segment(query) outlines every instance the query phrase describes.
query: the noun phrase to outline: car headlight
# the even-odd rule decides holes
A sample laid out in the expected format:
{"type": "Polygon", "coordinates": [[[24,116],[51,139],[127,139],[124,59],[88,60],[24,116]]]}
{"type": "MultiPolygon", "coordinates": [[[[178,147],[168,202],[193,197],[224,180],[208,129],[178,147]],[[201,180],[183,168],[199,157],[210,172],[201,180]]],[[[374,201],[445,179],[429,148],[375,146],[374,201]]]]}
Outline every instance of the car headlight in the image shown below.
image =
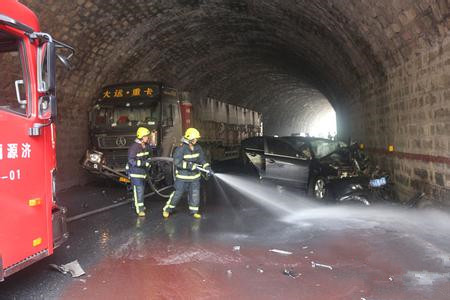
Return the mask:
{"type": "Polygon", "coordinates": [[[96,153],[92,153],[90,154],[89,155],[89,160],[94,163],[100,163],[101,161],[101,155],[100,155],[96,153]]]}
{"type": "Polygon", "coordinates": [[[351,187],[352,190],[361,190],[364,188],[359,184],[352,184],[351,187]]]}

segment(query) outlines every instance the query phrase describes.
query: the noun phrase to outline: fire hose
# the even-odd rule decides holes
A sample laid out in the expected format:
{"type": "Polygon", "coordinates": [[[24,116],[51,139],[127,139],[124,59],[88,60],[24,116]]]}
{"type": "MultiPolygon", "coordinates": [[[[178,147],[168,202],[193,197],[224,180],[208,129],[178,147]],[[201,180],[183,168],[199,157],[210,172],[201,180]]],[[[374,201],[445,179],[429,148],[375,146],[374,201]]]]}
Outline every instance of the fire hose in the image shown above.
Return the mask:
{"type": "Polygon", "coordinates": [[[198,170],[204,173],[209,176],[212,175],[214,175],[214,173],[211,169],[207,169],[200,167],[196,167],[196,170],[198,170]]]}
{"type": "MultiPolygon", "coordinates": [[[[132,199],[127,199],[127,200],[94,210],[70,217],[67,220],[67,222],[71,222],[99,213],[130,203],[134,200],[132,199]]],[[[156,194],[161,197],[166,198],[170,197],[170,195],[165,195],[161,193],[161,192],[173,187],[172,184],[159,189],[156,188],[151,178],[148,182],[152,192],[144,195],[144,198],[146,198],[156,194]]],[[[173,158],[169,157],[155,157],[151,158],[152,162],[158,161],[162,161],[169,162],[173,163],[173,158]]],[[[103,165],[102,168],[112,173],[120,178],[126,176],[122,173],[116,171],[108,167],[103,165]]],[[[214,174],[213,170],[208,170],[197,166],[197,170],[198,170],[204,173],[209,176],[214,174]]]]}
{"type": "MultiPolygon", "coordinates": [[[[159,190],[156,188],[152,180],[151,176],[149,176],[149,178],[148,182],[151,189],[154,193],[163,198],[168,198],[171,196],[169,195],[165,195],[160,192],[162,190],[166,188],[163,188],[159,190]]],[[[173,164],[173,158],[171,157],[152,157],[150,160],[150,162],[162,161],[169,162],[173,164]]]]}
{"type": "MultiPolygon", "coordinates": [[[[148,182],[151,189],[151,190],[159,196],[164,198],[168,198],[171,196],[169,195],[165,195],[161,193],[160,192],[155,186],[152,180],[150,175],[149,178],[148,182]]],[[[150,159],[151,162],[160,161],[172,162],[173,164],[173,158],[169,157],[154,157],[150,159]]],[[[207,169],[200,167],[198,167],[197,165],[196,170],[203,172],[205,175],[209,176],[214,175],[214,173],[211,169],[207,169]]],[[[174,170],[174,165],[172,170],[173,172],[174,170]]],[[[173,174],[175,173],[174,171],[173,174]]]]}

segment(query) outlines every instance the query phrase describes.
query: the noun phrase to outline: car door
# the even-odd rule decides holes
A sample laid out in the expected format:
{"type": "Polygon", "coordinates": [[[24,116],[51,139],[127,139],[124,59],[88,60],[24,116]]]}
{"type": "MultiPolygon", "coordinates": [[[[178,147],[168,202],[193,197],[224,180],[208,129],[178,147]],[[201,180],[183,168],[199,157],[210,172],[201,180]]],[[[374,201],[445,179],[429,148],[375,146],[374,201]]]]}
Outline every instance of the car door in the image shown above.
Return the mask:
{"type": "Polygon", "coordinates": [[[260,176],[263,177],[265,176],[265,171],[264,148],[264,137],[253,137],[246,140],[242,142],[242,148],[243,154],[247,157],[243,158],[248,160],[251,164],[255,166],[258,171],[260,176]]]}
{"type": "Polygon", "coordinates": [[[308,181],[310,160],[297,151],[293,146],[279,138],[267,138],[265,152],[266,174],[266,178],[268,178],[284,184],[290,185],[306,189],[308,181]]]}

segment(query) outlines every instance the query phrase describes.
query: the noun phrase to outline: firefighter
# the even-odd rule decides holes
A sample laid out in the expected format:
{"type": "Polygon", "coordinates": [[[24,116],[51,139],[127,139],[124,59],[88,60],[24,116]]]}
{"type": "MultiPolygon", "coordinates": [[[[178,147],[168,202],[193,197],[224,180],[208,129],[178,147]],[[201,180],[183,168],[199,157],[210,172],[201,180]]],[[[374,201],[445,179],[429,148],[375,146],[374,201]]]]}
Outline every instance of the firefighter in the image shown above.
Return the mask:
{"type": "Polygon", "coordinates": [[[173,156],[175,168],[175,191],[171,194],[169,199],[163,209],[163,217],[168,218],[185,192],[189,192],[188,201],[190,214],[197,219],[201,219],[201,214],[199,213],[200,193],[200,186],[201,174],[197,167],[201,167],[210,171],[210,165],[206,162],[203,150],[200,145],[197,144],[197,140],[200,138],[200,134],[198,130],[194,128],[188,128],[182,140],[182,144],[176,150],[173,156]]]}
{"type": "Polygon", "coordinates": [[[150,167],[150,159],[152,151],[150,144],[150,130],[144,127],[139,127],[135,136],[137,137],[135,141],[128,151],[128,162],[126,166],[131,182],[133,192],[134,206],[139,217],[144,217],[145,215],[144,197],[145,183],[147,176],[147,172],[150,167]]]}

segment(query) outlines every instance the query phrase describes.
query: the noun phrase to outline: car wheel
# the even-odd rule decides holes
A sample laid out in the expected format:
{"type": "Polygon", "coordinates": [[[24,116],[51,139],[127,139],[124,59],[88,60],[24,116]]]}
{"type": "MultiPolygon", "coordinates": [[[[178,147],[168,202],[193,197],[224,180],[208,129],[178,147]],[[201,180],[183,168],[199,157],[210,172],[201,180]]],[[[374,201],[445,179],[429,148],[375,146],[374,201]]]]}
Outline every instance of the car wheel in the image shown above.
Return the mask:
{"type": "Polygon", "coordinates": [[[323,200],[326,198],[327,194],[327,189],[325,181],[323,178],[320,177],[314,180],[314,181],[312,193],[313,197],[319,200],[323,200]]]}

